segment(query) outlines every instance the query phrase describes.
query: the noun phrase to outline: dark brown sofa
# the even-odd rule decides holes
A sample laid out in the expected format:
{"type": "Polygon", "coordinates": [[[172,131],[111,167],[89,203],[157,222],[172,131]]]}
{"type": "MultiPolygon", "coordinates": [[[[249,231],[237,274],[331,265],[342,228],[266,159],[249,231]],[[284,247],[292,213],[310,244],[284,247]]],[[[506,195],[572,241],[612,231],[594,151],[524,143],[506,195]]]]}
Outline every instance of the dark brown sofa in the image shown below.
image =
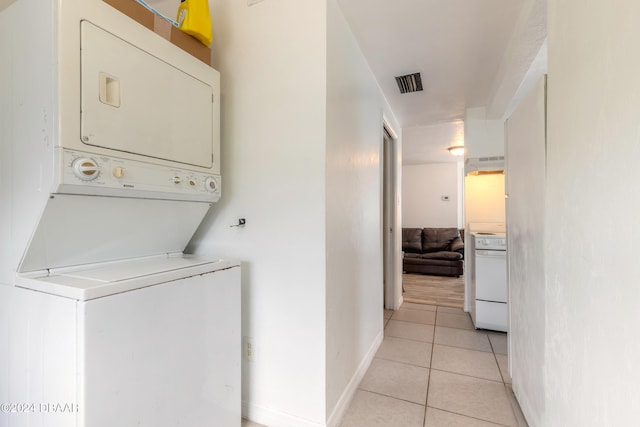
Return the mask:
{"type": "Polygon", "coordinates": [[[463,264],[464,244],[457,228],[403,228],[402,233],[403,267],[404,272],[457,277],[463,275],[463,264]]]}

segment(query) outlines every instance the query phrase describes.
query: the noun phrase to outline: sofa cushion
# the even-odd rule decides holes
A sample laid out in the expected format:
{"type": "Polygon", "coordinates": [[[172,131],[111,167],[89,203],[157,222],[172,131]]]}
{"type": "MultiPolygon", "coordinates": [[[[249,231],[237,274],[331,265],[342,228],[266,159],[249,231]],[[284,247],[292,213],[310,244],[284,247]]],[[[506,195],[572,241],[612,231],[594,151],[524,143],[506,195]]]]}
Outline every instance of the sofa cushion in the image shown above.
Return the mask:
{"type": "Polygon", "coordinates": [[[455,238],[451,244],[451,246],[450,250],[453,251],[459,252],[464,255],[464,243],[461,237],[457,237],[459,238],[455,238]]]}
{"type": "Polygon", "coordinates": [[[402,228],[402,251],[412,253],[418,253],[422,252],[422,229],[418,228],[402,228]]]}
{"type": "Polygon", "coordinates": [[[418,253],[405,252],[403,257],[406,258],[413,258],[420,259],[420,258],[422,254],[418,253]]]}
{"type": "Polygon", "coordinates": [[[408,258],[404,258],[403,263],[404,269],[407,270],[406,266],[435,266],[433,265],[444,266],[457,267],[463,265],[463,260],[454,260],[456,261],[440,259],[408,258]]]}
{"type": "Polygon", "coordinates": [[[456,228],[424,228],[422,231],[422,251],[426,253],[431,252],[445,251],[449,250],[451,244],[454,239],[459,236],[459,230],[456,228]]]}
{"type": "Polygon", "coordinates": [[[418,256],[422,259],[432,259],[453,260],[459,260],[463,258],[462,254],[458,252],[442,251],[437,252],[433,252],[421,254],[418,256]]]}

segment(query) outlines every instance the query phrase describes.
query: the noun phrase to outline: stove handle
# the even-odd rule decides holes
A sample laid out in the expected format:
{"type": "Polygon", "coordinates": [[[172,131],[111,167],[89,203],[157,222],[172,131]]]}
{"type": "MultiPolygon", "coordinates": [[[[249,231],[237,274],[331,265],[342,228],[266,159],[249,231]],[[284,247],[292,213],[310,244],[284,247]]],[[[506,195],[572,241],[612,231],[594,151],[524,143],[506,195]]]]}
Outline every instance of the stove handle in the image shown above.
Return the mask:
{"type": "Polygon", "coordinates": [[[502,257],[506,256],[506,251],[504,250],[480,250],[476,249],[475,251],[475,255],[477,256],[496,257],[502,257]]]}

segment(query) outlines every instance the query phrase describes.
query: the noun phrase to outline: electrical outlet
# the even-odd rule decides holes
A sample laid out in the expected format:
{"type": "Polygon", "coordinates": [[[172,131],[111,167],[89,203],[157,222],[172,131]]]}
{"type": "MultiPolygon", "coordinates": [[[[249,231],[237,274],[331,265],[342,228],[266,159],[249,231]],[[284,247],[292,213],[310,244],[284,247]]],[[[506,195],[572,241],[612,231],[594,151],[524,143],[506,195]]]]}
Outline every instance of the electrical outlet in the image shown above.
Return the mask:
{"type": "Polygon", "coordinates": [[[252,338],[250,337],[245,336],[244,338],[243,336],[243,355],[245,359],[246,360],[250,362],[253,361],[255,351],[252,338]]]}

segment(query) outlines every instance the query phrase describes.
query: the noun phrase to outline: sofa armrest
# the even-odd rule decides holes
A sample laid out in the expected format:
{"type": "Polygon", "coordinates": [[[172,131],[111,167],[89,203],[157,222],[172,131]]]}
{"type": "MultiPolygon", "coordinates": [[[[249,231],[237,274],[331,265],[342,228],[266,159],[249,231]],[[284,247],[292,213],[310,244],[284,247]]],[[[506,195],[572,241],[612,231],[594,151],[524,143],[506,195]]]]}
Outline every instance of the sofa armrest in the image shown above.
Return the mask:
{"type": "Polygon", "coordinates": [[[464,256],[464,243],[461,237],[457,237],[452,241],[451,246],[451,251],[462,253],[464,256]]]}

